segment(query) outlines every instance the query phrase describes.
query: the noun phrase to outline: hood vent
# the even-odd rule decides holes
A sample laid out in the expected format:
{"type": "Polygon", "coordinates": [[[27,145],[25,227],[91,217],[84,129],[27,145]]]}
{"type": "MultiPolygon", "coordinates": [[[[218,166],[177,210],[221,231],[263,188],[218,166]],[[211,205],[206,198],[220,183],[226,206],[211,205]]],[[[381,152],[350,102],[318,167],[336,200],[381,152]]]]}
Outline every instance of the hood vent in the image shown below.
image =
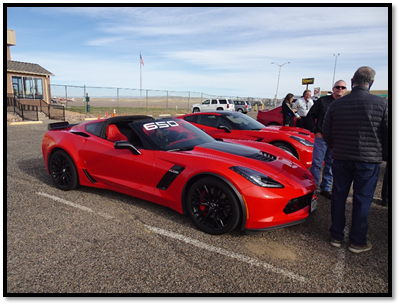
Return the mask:
{"type": "Polygon", "coordinates": [[[276,160],[277,158],[277,157],[268,153],[260,151],[259,153],[248,157],[257,160],[267,162],[271,162],[276,160]]]}

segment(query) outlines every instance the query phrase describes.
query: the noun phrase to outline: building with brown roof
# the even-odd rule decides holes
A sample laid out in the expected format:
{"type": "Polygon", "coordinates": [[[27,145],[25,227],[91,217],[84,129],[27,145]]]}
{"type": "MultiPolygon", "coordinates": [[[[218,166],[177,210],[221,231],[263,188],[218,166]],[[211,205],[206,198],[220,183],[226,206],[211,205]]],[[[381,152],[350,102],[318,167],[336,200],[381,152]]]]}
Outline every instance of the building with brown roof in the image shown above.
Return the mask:
{"type": "Polygon", "coordinates": [[[50,76],[54,76],[54,74],[37,64],[15,61],[11,61],[11,56],[10,47],[16,45],[15,32],[12,30],[7,29],[7,96],[11,96],[16,95],[22,104],[39,105],[41,99],[42,100],[49,104],[51,100],[50,91],[50,76]]]}

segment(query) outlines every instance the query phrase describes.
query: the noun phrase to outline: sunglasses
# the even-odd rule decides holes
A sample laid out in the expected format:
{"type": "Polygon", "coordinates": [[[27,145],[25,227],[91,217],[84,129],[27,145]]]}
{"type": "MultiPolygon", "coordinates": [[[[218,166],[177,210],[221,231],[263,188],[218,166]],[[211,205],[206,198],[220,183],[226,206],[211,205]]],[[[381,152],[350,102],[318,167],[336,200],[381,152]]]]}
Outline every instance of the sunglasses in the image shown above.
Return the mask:
{"type": "Polygon", "coordinates": [[[344,86],[335,86],[336,89],[340,89],[344,90],[347,88],[344,86]]]}

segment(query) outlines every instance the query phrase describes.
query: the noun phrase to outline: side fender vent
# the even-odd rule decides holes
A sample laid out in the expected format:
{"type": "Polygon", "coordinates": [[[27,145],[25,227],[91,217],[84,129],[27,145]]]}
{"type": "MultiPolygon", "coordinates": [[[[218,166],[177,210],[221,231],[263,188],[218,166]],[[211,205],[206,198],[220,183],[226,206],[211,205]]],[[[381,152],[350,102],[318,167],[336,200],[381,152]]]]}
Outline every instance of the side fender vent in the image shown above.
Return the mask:
{"type": "Polygon", "coordinates": [[[178,176],[185,168],[177,165],[174,165],[173,167],[169,169],[159,182],[156,187],[157,188],[163,190],[167,190],[167,189],[173,182],[178,176]]]}
{"type": "Polygon", "coordinates": [[[82,132],[72,132],[72,134],[78,135],[86,138],[91,137],[87,134],[82,132]]]}
{"type": "Polygon", "coordinates": [[[91,176],[87,171],[88,170],[84,169],[83,170],[88,179],[93,183],[97,183],[97,181],[92,177],[91,176]]]}

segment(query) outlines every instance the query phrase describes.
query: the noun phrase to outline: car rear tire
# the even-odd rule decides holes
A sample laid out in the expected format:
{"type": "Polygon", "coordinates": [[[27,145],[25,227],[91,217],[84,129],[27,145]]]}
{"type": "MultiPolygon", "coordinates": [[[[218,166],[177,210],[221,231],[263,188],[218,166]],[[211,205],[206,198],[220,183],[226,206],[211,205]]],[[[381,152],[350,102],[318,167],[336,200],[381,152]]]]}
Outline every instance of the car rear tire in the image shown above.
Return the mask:
{"type": "Polygon", "coordinates": [[[193,114],[194,113],[200,112],[200,109],[198,108],[194,108],[193,110],[193,114]]]}
{"type": "Polygon", "coordinates": [[[190,217],[196,226],[204,232],[214,235],[219,235],[227,233],[233,230],[238,224],[240,215],[239,202],[235,194],[232,189],[219,179],[211,177],[205,177],[194,183],[189,190],[187,197],[187,206],[190,217]]]}
{"type": "Polygon", "coordinates": [[[70,190],[76,189],[79,185],[79,181],[76,167],[71,157],[64,151],[59,150],[54,153],[51,157],[49,163],[49,168],[52,179],[54,183],[57,188],[65,191],[70,190]]]}
{"type": "Polygon", "coordinates": [[[216,111],[222,111],[224,109],[220,107],[216,109],[218,110],[216,111]]]}

